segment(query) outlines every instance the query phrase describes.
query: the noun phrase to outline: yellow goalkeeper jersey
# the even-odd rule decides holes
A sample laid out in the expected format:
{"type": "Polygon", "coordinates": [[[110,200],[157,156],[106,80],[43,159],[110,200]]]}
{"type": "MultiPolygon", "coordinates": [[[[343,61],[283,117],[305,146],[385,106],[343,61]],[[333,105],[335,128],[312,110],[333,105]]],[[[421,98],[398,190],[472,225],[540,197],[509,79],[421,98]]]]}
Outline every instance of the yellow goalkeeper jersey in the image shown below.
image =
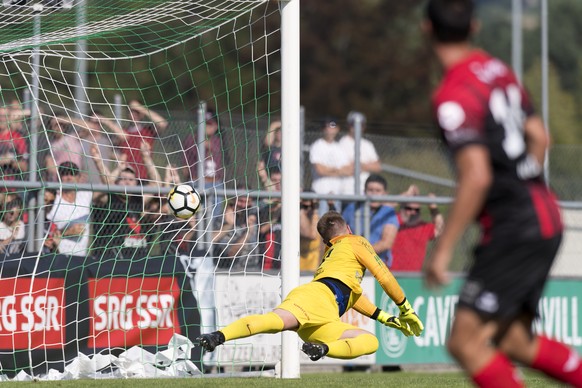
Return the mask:
{"type": "Polygon", "coordinates": [[[331,247],[327,247],[322,261],[315,274],[313,281],[325,278],[333,278],[339,280],[349,287],[354,294],[358,296],[362,294],[361,282],[365,273],[366,269],[376,278],[386,293],[397,303],[401,302],[404,298],[404,293],[396,280],[388,268],[376,253],[368,240],[363,237],[351,234],[336,237],[331,240],[331,247]]]}

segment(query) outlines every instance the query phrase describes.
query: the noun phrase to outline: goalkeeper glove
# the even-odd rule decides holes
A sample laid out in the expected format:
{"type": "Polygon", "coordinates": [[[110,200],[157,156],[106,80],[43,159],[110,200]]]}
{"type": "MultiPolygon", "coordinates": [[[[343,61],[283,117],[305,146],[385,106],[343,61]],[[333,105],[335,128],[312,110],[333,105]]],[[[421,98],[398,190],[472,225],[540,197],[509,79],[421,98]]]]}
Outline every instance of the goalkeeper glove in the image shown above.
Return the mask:
{"type": "Polygon", "coordinates": [[[420,336],[420,335],[424,329],[423,323],[422,322],[405,297],[403,302],[398,306],[400,313],[399,318],[403,326],[407,325],[414,334],[416,336],[420,336]]]}
{"type": "Polygon", "coordinates": [[[378,315],[377,320],[378,321],[386,326],[390,327],[394,329],[399,330],[407,337],[413,335],[412,331],[405,325],[402,325],[398,317],[391,315],[381,310],[378,315]]]}

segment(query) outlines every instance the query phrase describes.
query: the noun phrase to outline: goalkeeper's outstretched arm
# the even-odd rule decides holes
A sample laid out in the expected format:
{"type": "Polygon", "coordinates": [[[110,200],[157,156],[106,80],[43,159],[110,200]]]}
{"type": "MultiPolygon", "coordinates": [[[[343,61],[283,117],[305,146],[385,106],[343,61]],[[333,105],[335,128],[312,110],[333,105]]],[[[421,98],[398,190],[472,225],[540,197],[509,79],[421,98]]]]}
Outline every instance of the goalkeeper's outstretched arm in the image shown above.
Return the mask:
{"type": "Polygon", "coordinates": [[[359,257],[360,262],[371,272],[386,293],[394,302],[398,307],[400,311],[399,319],[402,326],[406,326],[413,332],[415,336],[420,336],[424,328],[423,323],[407,300],[403,291],[396,279],[388,268],[373,251],[367,252],[359,257]]]}
{"type": "Polygon", "coordinates": [[[406,336],[410,336],[414,333],[409,329],[407,325],[402,325],[398,317],[391,315],[384,311],[379,308],[371,302],[368,298],[363,295],[361,295],[354,305],[353,308],[361,314],[378,321],[386,326],[399,330],[406,336]]]}

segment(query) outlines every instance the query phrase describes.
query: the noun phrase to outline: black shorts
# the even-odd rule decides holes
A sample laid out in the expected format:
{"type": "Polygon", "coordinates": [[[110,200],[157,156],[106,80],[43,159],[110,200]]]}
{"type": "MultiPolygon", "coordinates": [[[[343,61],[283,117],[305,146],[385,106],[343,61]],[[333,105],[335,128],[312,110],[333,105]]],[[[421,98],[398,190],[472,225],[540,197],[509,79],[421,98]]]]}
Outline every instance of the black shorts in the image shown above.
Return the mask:
{"type": "Polygon", "coordinates": [[[524,242],[515,241],[504,244],[490,244],[486,246],[480,246],[475,249],[475,261],[460,292],[458,306],[468,308],[476,312],[485,320],[510,320],[522,313],[536,314],[539,302],[550,270],[558,250],[562,236],[558,235],[550,239],[524,242]]]}

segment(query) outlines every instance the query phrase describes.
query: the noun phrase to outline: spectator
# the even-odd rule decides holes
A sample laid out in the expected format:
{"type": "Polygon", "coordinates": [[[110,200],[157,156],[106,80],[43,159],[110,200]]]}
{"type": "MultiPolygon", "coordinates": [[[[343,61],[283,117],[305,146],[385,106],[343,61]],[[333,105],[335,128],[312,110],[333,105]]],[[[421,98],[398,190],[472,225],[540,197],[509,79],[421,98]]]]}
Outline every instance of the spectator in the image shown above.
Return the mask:
{"type": "MultiPolygon", "coordinates": [[[[120,159],[127,160],[127,154],[118,152],[119,145],[126,144],[128,137],[125,131],[118,125],[116,120],[104,117],[99,112],[95,112],[95,114],[86,121],[86,126],[79,131],[82,146],[85,155],[91,155],[91,149],[95,145],[105,163],[109,166],[112,162],[116,165],[120,159]]],[[[88,182],[95,183],[101,183],[102,181],[95,163],[87,163],[87,168],[88,182]]]]}
{"type": "Polygon", "coordinates": [[[13,99],[10,106],[8,106],[9,110],[9,117],[11,129],[19,133],[24,137],[28,137],[28,130],[26,126],[27,120],[30,116],[31,112],[29,109],[24,109],[21,103],[17,99],[13,99]]]}
{"type": "Polygon", "coordinates": [[[0,253],[4,258],[8,255],[20,255],[24,253],[25,245],[25,225],[21,218],[23,207],[23,202],[20,196],[16,194],[7,194],[4,198],[4,205],[2,211],[2,217],[0,223],[0,253]]]}
{"type": "MultiPolygon", "coordinates": [[[[313,143],[310,148],[310,162],[312,166],[312,188],[315,193],[324,195],[341,193],[344,179],[353,174],[353,166],[336,139],[340,129],[335,120],[327,119],[322,128],[323,132],[322,136],[313,143]]],[[[320,201],[320,214],[327,212],[329,208],[328,201],[320,201]]],[[[340,210],[340,204],[336,200],[335,208],[340,210]]]]}
{"type": "Polygon", "coordinates": [[[23,174],[28,171],[28,146],[25,140],[19,132],[12,129],[10,118],[10,110],[4,107],[0,107],[0,180],[20,180],[23,174]]]}
{"type": "MultiPolygon", "coordinates": [[[[97,193],[93,201],[94,214],[94,231],[95,237],[91,252],[99,258],[134,259],[140,259],[146,257],[148,253],[148,239],[152,235],[146,233],[147,227],[144,223],[144,208],[153,195],[145,193],[97,193]]],[[[123,186],[134,187],[142,185],[131,165],[121,161],[116,173],[112,174],[105,165],[95,145],[91,151],[91,155],[94,159],[104,184],[114,184],[123,186]]],[[[148,173],[152,177],[147,185],[157,185],[161,180],[151,158],[149,143],[143,142],[140,148],[141,157],[148,169],[148,173]]]]}
{"type": "MultiPolygon", "coordinates": [[[[396,271],[411,271],[420,272],[427,252],[428,243],[439,236],[444,226],[444,219],[438,208],[437,204],[433,203],[428,205],[432,221],[428,223],[422,219],[421,212],[421,204],[413,202],[401,203],[399,215],[400,228],[396,237],[392,251],[394,257],[391,270],[396,271]]],[[[409,195],[419,195],[418,188],[413,185],[409,191],[409,195]]],[[[434,194],[429,194],[429,196],[434,196],[434,194]]]]}
{"type": "MultiPolygon", "coordinates": [[[[379,173],[381,170],[381,163],[373,143],[369,140],[361,137],[360,142],[360,182],[361,188],[356,192],[354,191],[355,187],[355,180],[354,175],[346,176],[343,180],[343,184],[342,194],[361,194],[364,190],[366,180],[370,175],[370,173],[379,173]]],[[[340,139],[339,143],[344,153],[355,170],[355,124],[358,117],[361,123],[361,131],[362,137],[366,126],[366,117],[362,113],[355,111],[351,111],[347,117],[347,122],[350,130],[340,139]]]]}
{"type": "MultiPolygon", "coordinates": [[[[280,255],[281,253],[281,232],[282,228],[281,217],[281,198],[267,198],[263,203],[259,209],[259,218],[260,222],[259,237],[261,244],[264,257],[263,270],[278,269],[281,267],[280,255]]],[[[274,186],[274,191],[281,192],[281,183],[282,175],[279,167],[272,167],[269,174],[274,186]]]]}
{"type": "Polygon", "coordinates": [[[245,195],[239,195],[234,199],[229,201],[226,206],[223,219],[221,224],[215,226],[216,231],[213,240],[213,246],[215,244],[214,255],[217,259],[217,268],[232,271],[243,271],[249,269],[259,269],[259,252],[257,251],[258,235],[258,220],[256,207],[251,197],[247,194],[245,195]]]}
{"type": "MultiPolygon", "coordinates": [[[[49,227],[49,235],[44,245],[52,251],[67,255],[80,256],[86,257],[88,253],[89,241],[89,220],[91,204],[93,193],[89,191],[79,191],[75,189],[63,188],[55,200],[54,204],[46,217],[51,223],[49,227]]],[[[79,182],[80,176],[80,171],[78,166],[74,163],[70,161],[66,161],[58,166],[58,174],[61,181],[65,184],[74,184],[79,182]]]]}
{"type": "Polygon", "coordinates": [[[44,201],[45,211],[47,215],[51,210],[53,206],[56,199],[56,194],[57,194],[55,189],[48,188],[44,188],[44,201]]]}
{"type": "Polygon", "coordinates": [[[50,253],[56,251],[56,246],[54,243],[53,236],[56,226],[48,219],[48,215],[50,214],[55,202],[57,195],[56,189],[44,188],[44,219],[45,239],[43,243],[42,252],[44,254],[50,253]]]}
{"type": "Polygon", "coordinates": [[[50,150],[45,157],[45,164],[48,181],[58,181],[58,166],[66,162],[71,162],[80,168],[81,173],[86,170],[84,161],[85,159],[81,143],[77,134],[72,134],[66,133],[64,126],[71,122],[61,117],[57,116],[49,120],[49,129],[48,134],[50,141],[50,150]]]}
{"type": "Polygon", "coordinates": [[[122,148],[122,153],[126,155],[128,166],[135,171],[137,179],[146,179],[148,175],[148,169],[145,162],[142,157],[141,149],[143,141],[147,143],[151,149],[153,149],[156,138],[165,131],[168,126],[167,120],[154,111],[147,108],[139,102],[134,100],[129,103],[130,115],[130,124],[125,130],[125,136],[120,144],[122,148]]]}
{"type": "Polygon", "coordinates": [[[198,166],[201,161],[199,154],[200,147],[204,147],[203,176],[205,189],[213,191],[206,195],[206,209],[212,209],[211,213],[214,219],[223,212],[224,195],[218,195],[216,189],[224,188],[224,158],[225,154],[216,114],[210,108],[205,115],[206,124],[205,122],[206,138],[202,144],[198,144],[197,140],[196,133],[189,134],[185,140],[184,147],[185,166],[187,167],[191,183],[196,187],[196,181],[198,178],[198,166]]]}
{"type": "MultiPolygon", "coordinates": [[[[82,171],[81,182],[102,183],[97,166],[93,163],[86,162],[86,156],[91,154],[91,149],[96,146],[104,163],[108,166],[111,160],[117,161],[123,158],[127,159],[126,155],[122,153],[119,157],[113,153],[118,145],[123,144],[127,141],[127,137],[123,129],[112,120],[95,113],[92,117],[79,119],[70,117],[58,116],[57,121],[61,127],[65,125],[71,126],[72,130],[66,131],[61,130],[61,132],[69,132],[64,136],[69,136],[77,139],[81,147],[79,154],[81,160],[70,159],[74,162],[78,164],[82,171]],[[106,127],[109,131],[104,131],[102,127],[106,127]]],[[[75,154],[72,152],[67,152],[65,158],[75,154]]],[[[54,149],[54,144],[51,144],[51,149],[54,149]]],[[[55,129],[55,133],[59,131],[55,129]]]]}
{"type": "MultiPolygon", "coordinates": [[[[371,217],[370,224],[370,236],[368,240],[372,243],[374,249],[386,265],[390,268],[392,264],[392,249],[399,227],[398,219],[394,207],[385,204],[381,201],[372,201],[370,204],[371,217]]],[[[386,180],[381,175],[373,174],[368,177],[365,183],[365,195],[370,196],[383,196],[388,194],[388,185],[386,180]]],[[[360,222],[360,230],[364,232],[363,215],[364,211],[362,203],[350,203],[345,209],[343,213],[344,218],[352,230],[356,232],[356,210],[360,210],[361,215],[360,222]]]]}
{"type": "Polygon", "coordinates": [[[317,224],[319,220],[318,203],[315,199],[302,199],[300,205],[300,270],[314,272],[318,267],[320,263],[320,260],[323,255],[324,246],[317,230],[317,224]]]}
{"type": "Polygon", "coordinates": [[[281,121],[276,120],[272,122],[266,135],[265,135],[263,147],[261,153],[261,157],[257,165],[257,170],[262,186],[266,190],[274,190],[274,185],[270,178],[268,173],[272,167],[277,167],[281,168],[282,136],[281,121]]]}

